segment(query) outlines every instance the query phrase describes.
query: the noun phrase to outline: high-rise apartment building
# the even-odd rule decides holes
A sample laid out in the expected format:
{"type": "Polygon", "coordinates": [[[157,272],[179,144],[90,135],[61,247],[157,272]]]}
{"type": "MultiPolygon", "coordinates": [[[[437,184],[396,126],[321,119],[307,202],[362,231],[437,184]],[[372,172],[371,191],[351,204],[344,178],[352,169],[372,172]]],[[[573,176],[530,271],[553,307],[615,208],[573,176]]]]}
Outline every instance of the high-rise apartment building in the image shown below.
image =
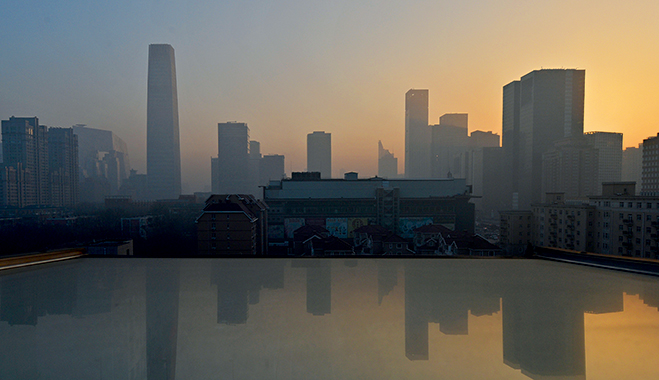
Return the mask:
{"type": "Polygon", "coordinates": [[[643,140],[642,161],[642,185],[641,194],[648,196],[655,196],[659,195],[659,132],[657,136],[651,137],[643,140]]]}
{"type": "Polygon", "coordinates": [[[531,203],[540,202],[542,198],[542,155],[554,146],[557,140],[583,135],[584,96],[585,70],[567,69],[544,69],[530,72],[517,81],[512,82],[504,87],[503,98],[503,145],[506,157],[511,166],[511,200],[521,208],[528,208],[531,203]]]}
{"type": "Polygon", "coordinates": [[[0,172],[0,205],[12,207],[47,206],[63,207],[76,205],[78,199],[78,174],[77,139],[73,132],[72,128],[49,128],[40,124],[37,117],[21,118],[12,117],[2,121],[2,133],[5,156],[0,172]]]}
{"type": "Polygon", "coordinates": [[[431,132],[428,122],[428,110],[429,98],[427,89],[411,89],[406,93],[405,104],[405,178],[431,178],[431,132]]]}
{"type": "Polygon", "coordinates": [[[12,117],[2,122],[3,167],[11,169],[1,171],[4,175],[2,179],[4,191],[12,189],[13,196],[5,197],[3,203],[9,206],[22,207],[38,205],[46,205],[50,203],[48,167],[48,152],[47,127],[39,125],[38,117],[12,117]]]}
{"type": "Polygon", "coordinates": [[[556,141],[553,147],[542,154],[542,193],[544,202],[544,195],[548,193],[564,193],[566,199],[587,201],[588,197],[598,194],[601,182],[598,187],[599,169],[599,151],[587,143],[583,136],[577,136],[556,141]]]}
{"type": "Polygon", "coordinates": [[[48,143],[50,184],[51,204],[56,207],[67,207],[74,206],[78,201],[79,192],[78,161],[78,144],[77,137],[74,133],[72,128],[50,128],[48,132],[48,143]]]}
{"type": "MultiPolygon", "coordinates": [[[[256,189],[250,169],[249,156],[249,129],[246,123],[238,122],[227,122],[223,123],[218,123],[218,156],[215,162],[212,161],[212,192],[215,194],[255,194],[256,189]]],[[[252,144],[256,150],[257,144],[252,144]]]]}
{"type": "Polygon", "coordinates": [[[617,182],[621,182],[622,164],[622,148],[623,134],[611,132],[597,132],[593,131],[584,133],[585,142],[598,151],[598,167],[596,181],[597,185],[596,192],[588,195],[601,195],[602,187],[602,183],[617,182]]]}
{"type": "Polygon", "coordinates": [[[152,199],[171,199],[178,198],[181,193],[181,175],[179,129],[177,90],[174,50],[170,44],[151,44],[149,49],[147,110],[147,176],[149,192],[152,199]]]}
{"type": "Polygon", "coordinates": [[[397,178],[398,174],[398,159],[388,150],[386,148],[385,150],[380,140],[378,143],[378,176],[384,178],[397,178]]]}
{"type": "Polygon", "coordinates": [[[323,131],[315,131],[307,135],[307,172],[321,172],[321,178],[326,179],[332,178],[331,151],[331,133],[326,133],[323,131]]]}

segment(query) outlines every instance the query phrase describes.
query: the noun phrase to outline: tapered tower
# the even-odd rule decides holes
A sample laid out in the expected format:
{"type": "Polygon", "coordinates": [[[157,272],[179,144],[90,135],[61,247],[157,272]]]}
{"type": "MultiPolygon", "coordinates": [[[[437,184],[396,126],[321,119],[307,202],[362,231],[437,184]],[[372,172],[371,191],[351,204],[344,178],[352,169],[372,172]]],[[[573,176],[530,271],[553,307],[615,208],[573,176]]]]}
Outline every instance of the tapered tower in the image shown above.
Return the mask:
{"type": "Polygon", "coordinates": [[[181,175],[179,129],[177,90],[174,50],[170,44],[151,44],[149,48],[148,80],[147,119],[147,177],[150,199],[177,199],[181,193],[181,175]]]}

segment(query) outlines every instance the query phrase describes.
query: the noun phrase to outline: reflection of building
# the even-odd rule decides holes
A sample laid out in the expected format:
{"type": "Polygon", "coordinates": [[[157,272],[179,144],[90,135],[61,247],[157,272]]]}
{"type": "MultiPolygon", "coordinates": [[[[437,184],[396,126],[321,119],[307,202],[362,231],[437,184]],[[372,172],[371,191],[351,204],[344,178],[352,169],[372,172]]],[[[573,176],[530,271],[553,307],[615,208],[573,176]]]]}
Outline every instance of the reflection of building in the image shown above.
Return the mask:
{"type": "Polygon", "coordinates": [[[162,262],[149,266],[146,270],[146,338],[147,368],[147,379],[175,379],[178,330],[179,302],[179,281],[180,273],[179,263],[175,262],[162,262]]]}
{"type": "Polygon", "coordinates": [[[331,313],[331,267],[332,261],[322,261],[318,260],[309,262],[304,265],[307,270],[307,283],[306,287],[307,297],[307,312],[314,315],[319,316],[325,315],[331,313]]]}
{"type": "Polygon", "coordinates": [[[320,172],[322,178],[327,179],[332,178],[331,151],[331,134],[323,131],[315,131],[307,135],[307,172],[320,172]]]}
{"type": "Polygon", "coordinates": [[[270,240],[283,241],[287,235],[292,237],[292,231],[306,224],[322,225],[339,238],[352,237],[352,230],[367,224],[378,224],[404,237],[412,237],[414,228],[428,223],[441,224],[456,230],[466,230],[473,233],[474,225],[474,211],[473,204],[469,203],[470,195],[464,179],[411,180],[407,179],[387,180],[380,178],[349,180],[339,179],[323,180],[303,174],[293,173],[293,178],[274,182],[264,189],[264,201],[269,205],[270,240]]]}
{"type": "Polygon", "coordinates": [[[174,50],[171,45],[163,44],[151,44],[149,48],[148,71],[147,122],[147,175],[149,191],[152,199],[177,199],[181,193],[181,178],[179,126],[177,88],[174,50]]]}

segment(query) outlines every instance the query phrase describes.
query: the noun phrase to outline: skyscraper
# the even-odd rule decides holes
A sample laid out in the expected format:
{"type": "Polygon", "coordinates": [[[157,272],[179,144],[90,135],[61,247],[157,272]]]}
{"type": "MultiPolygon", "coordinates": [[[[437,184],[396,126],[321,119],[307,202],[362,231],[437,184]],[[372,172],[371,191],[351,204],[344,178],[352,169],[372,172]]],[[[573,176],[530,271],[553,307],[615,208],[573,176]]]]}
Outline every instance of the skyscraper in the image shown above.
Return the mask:
{"type": "Polygon", "coordinates": [[[431,154],[430,150],[431,140],[431,134],[428,122],[428,89],[411,89],[406,93],[405,110],[405,178],[429,178],[431,175],[431,154]]]}
{"type": "MultiPolygon", "coordinates": [[[[215,194],[251,194],[255,195],[256,185],[253,181],[253,177],[250,170],[249,155],[249,129],[246,123],[236,122],[226,122],[224,123],[218,123],[218,156],[214,164],[212,163],[212,192],[215,194]]],[[[256,148],[257,144],[251,144],[256,148]]]]}
{"type": "Polygon", "coordinates": [[[390,178],[392,179],[397,178],[398,174],[397,167],[398,169],[398,159],[388,150],[386,148],[385,150],[380,140],[378,143],[378,176],[384,178],[390,178]]]}
{"type": "Polygon", "coordinates": [[[78,201],[79,188],[78,143],[77,137],[74,133],[72,128],[50,128],[48,132],[48,140],[49,162],[51,204],[56,207],[74,206],[78,201]]]}
{"type": "Polygon", "coordinates": [[[642,151],[643,147],[641,143],[636,147],[628,147],[623,151],[622,160],[622,168],[621,181],[630,182],[632,181],[636,183],[636,195],[640,195],[640,192],[642,180],[641,172],[642,166],[642,151]]]}
{"type": "Polygon", "coordinates": [[[598,168],[596,181],[597,187],[595,193],[589,195],[602,195],[602,183],[607,182],[620,182],[622,173],[622,148],[623,134],[611,132],[599,132],[593,131],[584,133],[585,142],[598,151],[598,168]]]}
{"type": "Polygon", "coordinates": [[[520,208],[528,208],[531,203],[542,201],[542,155],[551,148],[557,140],[583,135],[584,98],[585,71],[573,69],[544,69],[530,72],[517,81],[512,82],[504,87],[503,112],[503,141],[505,153],[512,166],[512,195],[518,200],[520,208]]]}
{"type": "Polygon", "coordinates": [[[148,80],[147,119],[147,177],[150,196],[154,199],[171,199],[178,198],[181,192],[181,175],[179,129],[177,92],[174,50],[170,44],[151,44],[149,48],[148,80]]]}
{"type": "Polygon", "coordinates": [[[659,132],[657,135],[643,140],[642,153],[642,182],[641,195],[658,196],[659,194],[659,132]]]}
{"type": "Polygon", "coordinates": [[[441,115],[439,124],[429,127],[431,131],[431,170],[433,178],[440,178],[455,177],[464,178],[466,174],[463,170],[462,159],[464,154],[468,151],[470,143],[468,135],[468,114],[464,113],[453,113],[441,115]]]}
{"type": "Polygon", "coordinates": [[[8,120],[2,120],[3,167],[11,169],[2,171],[6,176],[2,178],[4,193],[13,187],[13,196],[5,196],[4,203],[9,206],[22,207],[37,205],[50,205],[49,182],[47,127],[40,125],[37,117],[12,117],[8,120]],[[11,173],[12,179],[4,178],[11,173]]]}
{"type": "Polygon", "coordinates": [[[312,133],[307,135],[307,171],[312,172],[321,172],[321,178],[332,179],[331,152],[331,134],[323,131],[315,131],[312,133]]]}

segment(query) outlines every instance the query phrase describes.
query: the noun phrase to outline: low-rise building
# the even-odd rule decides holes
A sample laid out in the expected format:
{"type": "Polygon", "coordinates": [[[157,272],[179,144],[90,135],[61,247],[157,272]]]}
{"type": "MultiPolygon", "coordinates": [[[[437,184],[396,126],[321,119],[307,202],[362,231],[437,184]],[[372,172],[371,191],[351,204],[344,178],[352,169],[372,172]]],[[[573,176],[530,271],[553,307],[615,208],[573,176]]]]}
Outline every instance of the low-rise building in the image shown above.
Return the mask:
{"type": "Polygon", "coordinates": [[[293,173],[293,178],[276,181],[271,181],[269,186],[264,188],[264,201],[269,207],[269,239],[274,242],[290,239],[295,230],[305,224],[322,225],[334,236],[341,238],[353,238],[355,229],[365,225],[379,225],[404,238],[412,238],[415,228],[427,224],[440,224],[452,229],[474,233],[474,205],[470,203],[471,191],[464,179],[399,179],[389,180],[377,177],[368,179],[320,179],[307,173],[293,173]]]}
{"type": "Polygon", "coordinates": [[[507,210],[499,212],[500,216],[499,239],[499,245],[507,255],[523,255],[529,245],[533,243],[534,223],[534,216],[532,210],[507,210]]]}
{"type": "Polygon", "coordinates": [[[198,254],[223,255],[254,255],[267,254],[267,214],[267,206],[262,202],[256,199],[252,195],[236,194],[229,195],[213,195],[207,200],[203,212],[196,220],[197,226],[198,254]]]}

